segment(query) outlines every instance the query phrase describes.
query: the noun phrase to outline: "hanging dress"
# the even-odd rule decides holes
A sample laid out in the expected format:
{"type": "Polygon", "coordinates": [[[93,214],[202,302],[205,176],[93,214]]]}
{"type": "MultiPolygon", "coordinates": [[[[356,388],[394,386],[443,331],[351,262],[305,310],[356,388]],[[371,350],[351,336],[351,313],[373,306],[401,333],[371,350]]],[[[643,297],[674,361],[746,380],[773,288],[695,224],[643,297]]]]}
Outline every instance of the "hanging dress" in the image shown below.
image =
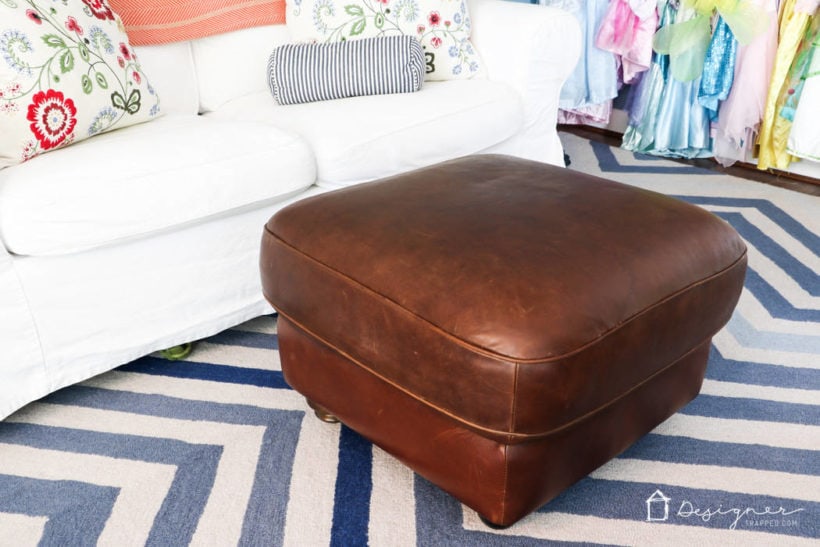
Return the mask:
{"type": "Polygon", "coordinates": [[[718,15],[706,55],[698,95],[698,103],[708,110],[709,118],[713,121],[717,119],[720,102],[726,100],[732,87],[738,42],[723,17],[718,15]]]}
{"type": "MultiPolygon", "coordinates": [[[[687,81],[678,80],[672,77],[668,56],[656,56],[658,68],[655,72],[651,69],[645,78],[650,78],[647,91],[649,95],[644,107],[643,118],[634,132],[629,126],[624,135],[623,147],[648,154],[687,158],[708,157],[712,155],[711,147],[710,122],[708,111],[698,103],[697,98],[700,82],[700,77],[687,81]],[[635,136],[639,137],[639,145],[633,148],[635,136]]],[[[677,9],[668,2],[664,8],[662,19],[662,28],[666,25],[685,23],[696,16],[696,11],[682,6],[677,9]]]]}
{"type": "Polygon", "coordinates": [[[583,123],[587,121],[602,123],[608,122],[611,109],[611,101],[618,93],[617,66],[615,56],[610,52],[601,50],[594,45],[595,35],[608,7],[608,0],[542,0],[542,4],[559,8],[569,12],[575,16],[581,26],[584,42],[580,58],[574,70],[562,88],[558,107],[565,112],[559,112],[559,123],[583,123]]]}
{"type": "MultiPolygon", "coordinates": [[[[668,71],[669,56],[654,52],[649,70],[643,73],[636,84],[631,87],[627,98],[629,117],[629,122],[623,136],[621,147],[627,150],[644,153],[650,150],[654,145],[658,111],[668,71]]],[[[659,23],[660,27],[670,24],[674,21],[676,10],[672,3],[662,0],[658,4],[659,23]]]]}
{"type": "Polygon", "coordinates": [[[652,56],[652,40],[658,21],[656,6],[656,0],[612,0],[596,37],[595,44],[599,49],[612,52],[620,58],[622,81],[626,84],[634,83],[639,73],[646,71],[650,67],[652,56]]]}
{"type": "Polygon", "coordinates": [[[757,0],[756,5],[767,15],[768,24],[766,30],[754,38],[750,44],[739,46],[736,58],[733,85],[726,100],[721,104],[717,121],[713,125],[714,134],[713,145],[716,160],[724,166],[732,165],[736,161],[743,161],[751,147],[763,116],[770,77],[777,48],[778,23],[777,18],[777,0],[757,0]]]}
{"type": "Polygon", "coordinates": [[[786,169],[791,161],[790,154],[785,150],[788,136],[788,128],[784,129],[783,119],[777,115],[782,103],[782,92],[788,81],[789,73],[799,47],[804,38],[811,17],[817,10],[818,0],[785,0],[780,9],[779,41],[765,106],[764,116],[762,120],[758,142],[759,147],[757,168],[763,170],[771,168],[786,169]]]}
{"type": "Polygon", "coordinates": [[[713,156],[710,129],[709,110],[698,104],[697,95],[700,84],[700,78],[687,82],[682,82],[670,76],[667,80],[660,103],[657,124],[655,131],[655,141],[653,149],[646,151],[651,154],[669,157],[694,158],[713,156]]]}
{"type": "MultiPolygon", "coordinates": [[[[794,112],[792,128],[788,138],[787,152],[794,156],[820,162],[820,34],[815,34],[812,46],[813,50],[809,67],[806,73],[801,96],[794,112]]],[[[815,19],[819,18],[815,14],[815,19]]]]}

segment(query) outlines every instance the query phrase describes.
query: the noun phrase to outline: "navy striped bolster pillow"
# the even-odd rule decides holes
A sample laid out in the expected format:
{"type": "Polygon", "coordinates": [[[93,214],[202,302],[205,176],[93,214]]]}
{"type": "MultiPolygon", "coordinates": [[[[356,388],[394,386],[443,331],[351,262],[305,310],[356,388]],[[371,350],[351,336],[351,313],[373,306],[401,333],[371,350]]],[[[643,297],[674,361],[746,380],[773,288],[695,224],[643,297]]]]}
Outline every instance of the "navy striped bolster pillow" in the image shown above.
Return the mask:
{"type": "Polygon", "coordinates": [[[268,83],[275,100],[282,105],[294,104],[367,95],[414,92],[420,90],[425,74],[424,54],[419,42],[415,37],[406,35],[369,38],[322,44],[288,44],[277,47],[270,56],[268,64],[268,83]]]}

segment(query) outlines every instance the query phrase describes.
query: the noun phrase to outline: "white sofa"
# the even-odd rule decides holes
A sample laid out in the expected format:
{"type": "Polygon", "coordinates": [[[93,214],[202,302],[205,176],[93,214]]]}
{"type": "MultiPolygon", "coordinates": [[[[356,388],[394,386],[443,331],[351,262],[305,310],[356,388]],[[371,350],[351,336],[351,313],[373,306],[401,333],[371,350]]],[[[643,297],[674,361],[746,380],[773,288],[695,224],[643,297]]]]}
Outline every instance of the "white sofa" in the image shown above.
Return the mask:
{"type": "Polygon", "coordinates": [[[473,41],[486,66],[488,79],[426,83],[418,93],[376,96],[290,106],[276,106],[266,85],[266,61],[274,46],[290,40],[285,25],[252,28],[184,43],[136,48],[142,67],[159,95],[164,115],[151,122],[103,134],[0,171],[0,418],[49,393],[158,350],[205,337],[271,310],[262,297],[258,269],[258,250],[264,222],[286,203],[329,189],[367,181],[464,155],[486,152],[505,153],[562,165],[563,155],[555,128],[559,89],[576,62],[581,38],[573,17],[551,8],[491,0],[472,1],[473,41]]]}

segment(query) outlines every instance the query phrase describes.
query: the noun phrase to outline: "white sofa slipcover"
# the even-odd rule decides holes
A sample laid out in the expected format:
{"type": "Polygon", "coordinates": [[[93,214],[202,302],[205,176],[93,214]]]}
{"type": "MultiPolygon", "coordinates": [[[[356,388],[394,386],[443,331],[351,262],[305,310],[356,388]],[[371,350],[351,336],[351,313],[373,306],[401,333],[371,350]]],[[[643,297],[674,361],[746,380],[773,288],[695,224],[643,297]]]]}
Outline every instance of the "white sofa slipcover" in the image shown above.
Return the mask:
{"type": "Polygon", "coordinates": [[[580,33],[573,18],[560,10],[497,0],[472,0],[473,41],[487,68],[487,80],[427,82],[419,93],[356,98],[294,106],[277,106],[269,94],[265,72],[267,57],[276,45],[290,41],[286,26],[259,27],[177,44],[137,48],[137,56],[160,98],[164,116],[152,122],[110,132],[0,171],[0,418],[49,393],[163,348],[205,337],[271,310],[262,297],[258,269],[259,243],[265,221],[285,204],[332,188],[366,181],[467,154],[495,152],[560,164],[564,158],[555,128],[560,87],[573,68],[580,49],[580,33]]]}
{"type": "Polygon", "coordinates": [[[127,130],[115,131],[103,138],[86,140],[55,153],[47,154],[25,164],[9,168],[0,195],[0,232],[9,251],[22,256],[65,255],[153,233],[268,200],[278,201],[306,189],[315,181],[314,156],[301,138],[266,124],[172,114],[127,130]],[[89,176],[101,157],[105,158],[105,176],[89,176]]]}

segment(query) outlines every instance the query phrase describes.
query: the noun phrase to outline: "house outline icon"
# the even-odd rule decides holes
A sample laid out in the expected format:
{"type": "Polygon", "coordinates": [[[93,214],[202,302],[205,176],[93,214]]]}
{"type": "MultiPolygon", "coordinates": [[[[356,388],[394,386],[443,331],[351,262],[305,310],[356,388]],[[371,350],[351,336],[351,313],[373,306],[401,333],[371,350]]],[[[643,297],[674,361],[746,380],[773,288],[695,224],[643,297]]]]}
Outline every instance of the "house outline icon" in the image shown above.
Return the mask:
{"type": "Polygon", "coordinates": [[[647,512],[647,516],[646,521],[667,521],[669,516],[669,503],[672,499],[663,494],[663,492],[658,489],[646,500],[647,512]],[[661,510],[662,512],[662,516],[660,516],[661,510]]]}

